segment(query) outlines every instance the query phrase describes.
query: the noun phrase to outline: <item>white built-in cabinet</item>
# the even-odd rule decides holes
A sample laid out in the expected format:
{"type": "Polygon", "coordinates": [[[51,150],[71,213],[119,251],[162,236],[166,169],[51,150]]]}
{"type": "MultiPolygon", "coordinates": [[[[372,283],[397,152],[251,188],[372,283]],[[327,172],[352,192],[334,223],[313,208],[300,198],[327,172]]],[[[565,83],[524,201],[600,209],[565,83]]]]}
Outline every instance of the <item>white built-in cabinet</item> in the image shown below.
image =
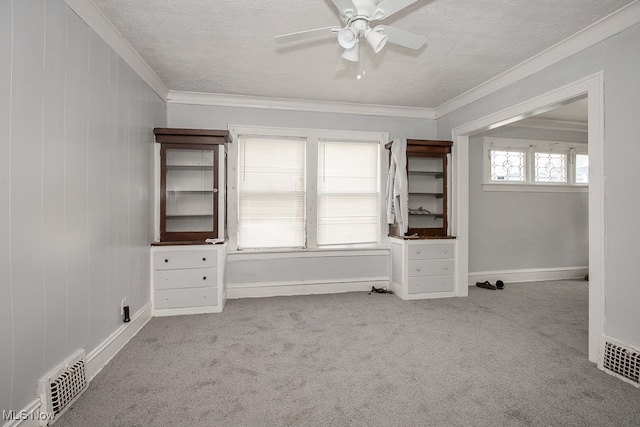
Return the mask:
{"type": "Polygon", "coordinates": [[[391,265],[390,272],[390,288],[402,299],[407,300],[446,297],[455,296],[455,261],[456,239],[419,239],[411,240],[391,237],[390,242],[391,265]]]}
{"type": "Polygon", "coordinates": [[[183,314],[216,313],[223,311],[226,298],[225,273],[226,251],[225,193],[226,144],[230,142],[228,132],[220,130],[164,128],[155,128],[154,133],[160,148],[156,166],[158,171],[157,204],[159,215],[159,241],[152,244],[151,253],[152,278],[151,283],[151,293],[155,316],[183,314]]]}
{"type": "Polygon", "coordinates": [[[226,252],[226,244],[211,245],[153,246],[151,250],[152,272],[152,284],[151,289],[154,311],[154,315],[161,316],[183,314],[212,313],[218,313],[223,310],[226,299],[225,272],[226,252]]]}

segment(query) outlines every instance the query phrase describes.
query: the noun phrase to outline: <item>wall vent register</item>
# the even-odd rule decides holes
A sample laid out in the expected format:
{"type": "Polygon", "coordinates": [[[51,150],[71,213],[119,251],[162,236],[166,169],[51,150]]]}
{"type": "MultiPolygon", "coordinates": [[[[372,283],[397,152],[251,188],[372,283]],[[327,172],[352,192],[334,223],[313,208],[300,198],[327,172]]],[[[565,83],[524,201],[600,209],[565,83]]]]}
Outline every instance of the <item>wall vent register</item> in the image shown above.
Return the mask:
{"type": "Polygon", "coordinates": [[[72,355],[69,359],[39,380],[38,387],[38,391],[40,395],[42,404],[41,413],[54,414],[54,421],[85,391],[88,385],[86,375],[85,354],[84,350],[79,350],[72,355]]]}
{"type": "Polygon", "coordinates": [[[614,344],[610,342],[606,342],[605,347],[603,364],[603,368],[635,383],[640,383],[640,352],[625,348],[619,345],[614,344]]]}

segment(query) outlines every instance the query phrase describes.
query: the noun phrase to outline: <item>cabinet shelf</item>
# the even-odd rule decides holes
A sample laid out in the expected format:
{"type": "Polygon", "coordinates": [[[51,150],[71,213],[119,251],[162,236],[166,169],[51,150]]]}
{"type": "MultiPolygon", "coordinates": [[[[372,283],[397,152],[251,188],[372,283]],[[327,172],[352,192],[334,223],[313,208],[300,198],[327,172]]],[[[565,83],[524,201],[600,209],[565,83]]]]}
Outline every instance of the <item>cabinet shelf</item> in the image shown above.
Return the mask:
{"type": "Polygon", "coordinates": [[[444,175],[441,171],[408,171],[409,176],[410,175],[414,175],[419,176],[419,175],[424,176],[432,176],[437,179],[442,179],[444,175]]]}
{"type": "Polygon", "coordinates": [[[167,194],[192,194],[209,193],[213,193],[216,191],[214,190],[167,190],[167,194]]]}
{"type": "Polygon", "coordinates": [[[171,214],[173,213],[170,213],[166,214],[167,219],[168,218],[209,218],[213,217],[213,213],[205,214],[199,214],[181,213],[171,214]]]}
{"type": "Polygon", "coordinates": [[[430,217],[439,218],[443,218],[443,214],[427,213],[409,213],[409,216],[419,216],[430,217]]]}
{"type": "Polygon", "coordinates": [[[409,196],[413,195],[422,196],[433,196],[436,198],[443,198],[443,193],[427,192],[408,192],[409,196]]]}
{"type": "Polygon", "coordinates": [[[169,171],[213,171],[214,167],[210,165],[201,165],[203,166],[195,165],[167,165],[166,168],[169,171]]]}

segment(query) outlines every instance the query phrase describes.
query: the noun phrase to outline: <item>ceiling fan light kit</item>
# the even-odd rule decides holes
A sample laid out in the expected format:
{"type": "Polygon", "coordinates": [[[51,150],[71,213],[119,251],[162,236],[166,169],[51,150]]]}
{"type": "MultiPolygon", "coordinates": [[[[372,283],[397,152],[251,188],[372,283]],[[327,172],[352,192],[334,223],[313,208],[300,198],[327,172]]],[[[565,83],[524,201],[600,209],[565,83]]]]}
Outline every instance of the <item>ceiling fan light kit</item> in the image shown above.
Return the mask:
{"type": "Polygon", "coordinates": [[[279,42],[290,42],[324,35],[337,33],[338,44],[345,49],[341,57],[352,62],[359,61],[358,48],[360,38],[364,38],[371,47],[375,53],[379,53],[388,42],[412,49],[420,49],[426,42],[426,37],[383,25],[371,28],[370,21],[382,20],[418,1],[417,0],[331,0],[339,11],[345,27],[326,27],[277,36],[274,38],[279,42]]]}
{"type": "Polygon", "coordinates": [[[385,45],[388,39],[388,36],[383,34],[379,32],[374,29],[369,29],[365,37],[367,41],[374,51],[374,53],[379,53],[385,45]]]}
{"type": "Polygon", "coordinates": [[[352,62],[358,62],[359,58],[359,42],[356,42],[353,47],[346,49],[342,55],[342,58],[352,62]]]}
{"type": "Polygon", "coordinates": [[[346,27],[341,29],[338,33],[338,41],[341,46],[346,49],[350,49],[354,47],[358,40],[358,34],[353,31],[350,27],[346,27]]]}

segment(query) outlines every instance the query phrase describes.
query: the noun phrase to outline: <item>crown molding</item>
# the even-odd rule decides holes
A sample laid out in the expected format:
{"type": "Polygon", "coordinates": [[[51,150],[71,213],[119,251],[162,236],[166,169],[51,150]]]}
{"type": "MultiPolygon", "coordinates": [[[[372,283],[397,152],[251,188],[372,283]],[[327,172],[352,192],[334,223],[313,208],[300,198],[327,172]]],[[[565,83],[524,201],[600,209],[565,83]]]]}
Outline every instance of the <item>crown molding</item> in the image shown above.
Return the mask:
{"type": "Polygon", "coordinates": [[[439,118],[536,73],[552,65],[600,42],[640,22],[640,2],[637,0],[605,17],[575,34],[508,70],[449,101],[435,108],[436,118],[439,118]]]}
{"type": "Polygon", "coordinates": [[[330,113],[411,118],[430,119],[435,119],[435,110],[430,108],[408,107],[367,104],[354,104],[350,103],[279,98],[209,93],[176,91],[170,90],[167,97],[167,104],[187,104],[247,108],[252,108],[282,110],[330,113]]]}
{"type": "Polygon", "coordinates": [[[66,4],[132,68],[162,99],[166,101],[169,89],[129,43],[124,39],[120,33],[93,2],[92,0],[65,0],[66,4]]]}
{"type": "Polygon", "coordinates": [[[543,129],[563,131],[570,131],[588,133],[588,123],[582,122],[547,119],[542,119],[534,117],[531,117],[526,119],[512,123],[506,126],[513,127],[543,129]]]}

